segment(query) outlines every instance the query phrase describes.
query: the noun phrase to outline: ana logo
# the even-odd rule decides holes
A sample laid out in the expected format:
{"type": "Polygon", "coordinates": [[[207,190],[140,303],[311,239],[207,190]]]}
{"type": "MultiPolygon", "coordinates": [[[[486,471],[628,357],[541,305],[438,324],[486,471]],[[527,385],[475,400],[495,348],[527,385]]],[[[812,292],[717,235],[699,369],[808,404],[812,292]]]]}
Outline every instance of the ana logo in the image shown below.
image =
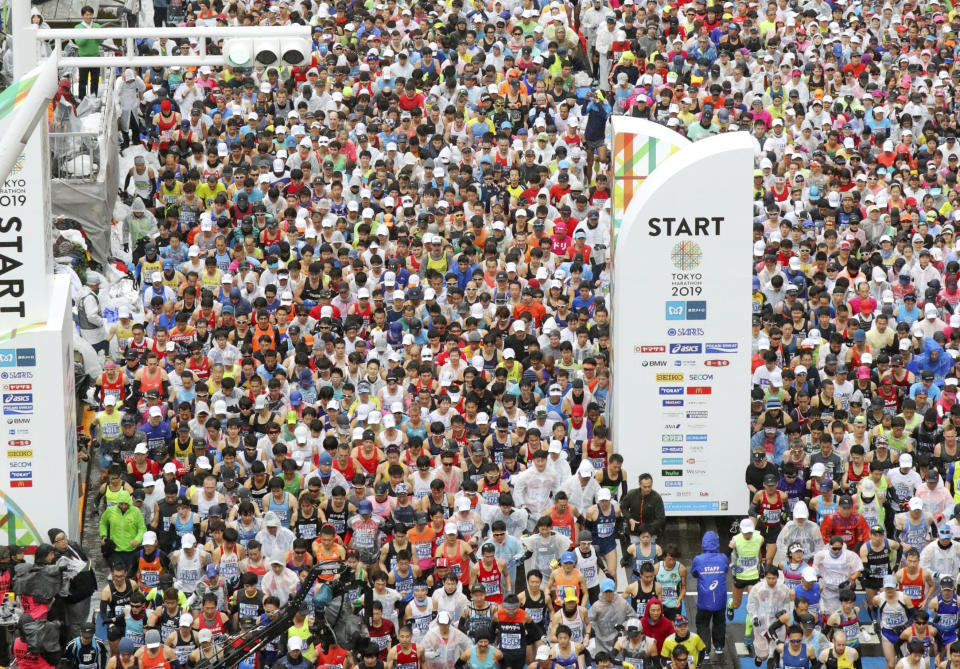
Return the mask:
{"type": "Polygon", "coordinates": [[[683,395],[683,388],[676,386],[665,386],[660,388],[659,389],[659,395],[683,395]]]}
{"type": "Polygon", "coordinates": [[[693,381],[714,381],[714,374],[688,374],[688,380],[693,381]]]}
{"type": "Polygon", "coordinates": [[[666,311],[665,316],[666,320],[677,320],[681,321],[686,319],[686,303],[683,301],[666,301],[666,311]]]}
{"type": "Polygon", "coordinates": [[[668,365],[667,361],[650,360],[650,361],[644,359],[641,363],[643,367],[664,367],[668,365]]]}
{"type": "Polygon", "coordinates": [[[683,446],[661,446],[661,452],[665,454],[674,453],[683,453],[683,446]]]}
{"type": "Polygon", "coordinates": [[[680,399],[663,399],[662,402],[662,406],[667,407],[680,407],[684,406],[684,400],[680,399]]]}
{"type": "Polygon", "coordinates": [[[661,465],[671,466],[682,465],[684,461],[683,458],[667,457],[661,459],[661,465]]]}
{"type": "Polygon", "coordinates": [[[16,404],[29,403],[33,401],[33,397],[31,393],[10,394],[6,393],[2,395],[2,400],[4,404],[16,404]]]}
{"type": "Polygon", "coordinates": [[[684,378],[683,374],[656,374],[656,382],[660,383],[671,382],[682,382],[684,378]]]}
{"type": "Polygon", "coordinates": [[[668,423],[670,424],[665,424],[663,429],[671,430],[675,430],[680,429],[681,424],[668,423]]]}
{"type": "Polygon", "coordinates": [[[685,413],[687,419],[704,419],[708,417],[708,411],[689,411],[685,413]]]}
{"type": "Polygon", "coordinates": [[[738,344],[734,342],[727,342],[723,343],[709,343],[705,344],[705,352],[708,354],[725,354],[736,353],[738,350],[738,344]]]}
{"type": "Polygon", "coordinates": [[[686,394],[691,395],[710,395],[712,392],[712,388],[704,386],[694,386],[686,388],[686,394]]]}
{"type": "Polygon", "coordinates": [[[686,320],[706,320],[707,307],[706,306],[706,301],[694,301],[687,301],[686,308],[686,320]]]}
{"type": "Polygon", "coordinates": [[[683,435],[675,434],[661,434],[660,440],[664,443],[679,443],[683,442],[683,435]]]}
{"type": "Polygon", "coordinates": [[[668,488],[680,488],[684,485],[682,481],[674,481],[665,481],[663,485],[668,488]]]}
{"type": "Polygon", "coordinates": [[[671,251],[670,259],[675,268],[682,271],[691,271],[698,268],[702,261],[703,255],[701,247],[698,243],[691,241],[681,241],[674,245],[671,251]]]}
{"type": "Polygon", "coordinates": [[[3,387],[4,390],[13,391],[25,391],[32,390],[32,384],[5,384],[3,387]]]}
{"type": "Polygon", "coordinates": [[[680,477],[684,474],[682,469],[662,469],[661,472],[661,476],[666,477],[680,477]]]}
{"type": "Polygon", "coordinates": [[[6,455],[10,458],[29,458],[33,457],[33,451],[28,449],[21,449],[17,450],[8,450],[6,455]]]}
{"type": "Polygon", "coordinates": [[[639,346],[639,352],[645,354],[662,353],[666,353],[667,347],[664,345],[649,345],[645,346],[639,346]]]}
{"type": "Polygon", "coordinates": [[[712,367],[725,367],[729,366],[730,362],[729,360],[721,359],[712,359],[704,361],[705,366],[712,367]]]}
{"type": "Polygon", "coordinates": [[[686,434],[686,441],[691,442],[707,442],[707,434],[686,434]]]}
{"type": "Polygon", "coordinates": [[[670,344],[669,349],[669,354],[700,354],[702,351],[702,344],[696,343],[679,343],[675,344],[670,344]]]}

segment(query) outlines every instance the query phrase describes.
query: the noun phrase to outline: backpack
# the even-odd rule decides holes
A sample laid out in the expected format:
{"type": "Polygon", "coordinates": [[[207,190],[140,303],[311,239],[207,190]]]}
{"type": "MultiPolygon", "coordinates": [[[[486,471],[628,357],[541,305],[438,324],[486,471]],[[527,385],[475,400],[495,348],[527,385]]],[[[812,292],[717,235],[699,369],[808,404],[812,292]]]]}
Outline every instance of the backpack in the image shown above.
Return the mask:
{"type": "Polygon", "coordinates": [[[46,657],[59,655],[60,651],[60,622],[45,620],[34,620],[29,622],[25,622],[21,625],[23,632],[23,640],[27,644],[29,653],[46,657]]]}

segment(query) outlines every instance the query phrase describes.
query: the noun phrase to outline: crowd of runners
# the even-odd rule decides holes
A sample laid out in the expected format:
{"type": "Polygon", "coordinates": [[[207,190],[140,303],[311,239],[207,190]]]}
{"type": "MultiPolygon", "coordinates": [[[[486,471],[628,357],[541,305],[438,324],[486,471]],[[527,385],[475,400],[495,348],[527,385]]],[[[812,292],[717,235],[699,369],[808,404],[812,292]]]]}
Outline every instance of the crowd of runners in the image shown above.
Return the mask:
{"type": "MultiPolygon", "coordinates": [[[[889,669],[959,668],[957,578],[960,571],[958,354],[960,350],[957,101],[960,71],[954,64],[960,18],[941,0],[682,3],[626,0],[448,2],[152,2],[155,25],[312,25],[313,60],[303,68],[121,68],[116,85],[124,152],[134,163],[119,184],[132,212],[121,223],[143,307],[105,320],[93,271],[78,301],[80,333],[107,358],[98,386],[92,460],[103,475],[97,498],[102,553],[112,568],[93,619],[73,603],[60,609],[70,640],[63,658],[77,669],[192,667],[229,650],[233,637],[288,614],[287,601],[303,602],[278,640],[243,661],[253,667],[375,669],[684,667],[731,660],[725,624],[746,609],[746,645],[756,660],[793,669],[860,667],[859,646],[880,642],[889,669]],[[696,556],[664,541],[664,508],[651,474],[624,471],[619,451],[644,444],[612,444],[609,431],[610,117],[620,114],[649,119],[694,139],[741,130],[755,140],[752,433],[713,447],[750,452],[745,481],[752,511],[726,540],[708,531],[696,556]]],[[[148,54],[196,54],[196,43],[161,39],[141,45],[148,54]]],[[[80,548],[52,530],[44,560],[72,560],[80,548]]],[[[76,93],[60,91],[67,100],[98,94],[98,70],[84,69],[76,93]]],[[[17,661],[44,667],[22,624],[17,661]]],[[[79,40],[80,55],[97,55],[97,40],[79,40]]]]}

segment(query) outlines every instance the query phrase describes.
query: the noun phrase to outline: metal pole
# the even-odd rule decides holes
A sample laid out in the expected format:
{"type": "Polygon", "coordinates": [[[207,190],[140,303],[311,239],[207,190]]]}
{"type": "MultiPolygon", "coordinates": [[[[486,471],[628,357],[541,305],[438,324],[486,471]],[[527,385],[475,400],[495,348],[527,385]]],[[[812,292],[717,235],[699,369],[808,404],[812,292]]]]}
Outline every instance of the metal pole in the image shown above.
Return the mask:
{"type": "Polygon", "coordinates": [[[225,56],[216,56],[208,55],[204,57],[194,56],[135,56],[131,57],[117,56],[85,57],[61,57],[58,64],[62,67],[138,67],[142,68],[179,65],[183,67],[198,66],[225,66],[229,64],[225,56]]]}
{"type": "MultiPolygon", "coordinates": [[[[293,26],[255,27],[180,27],[158,28],[118,28],[74,29],[42,29],[37,31],[36,37],[41,40],[62,39],[70,40],[79,37],[89,39],[124,39],[128,38],[153,39],[209,38],[214,40],[223,38],[278,39],[286,37],[310,37],[310,26],[303,25],[293,26]]],[[[17,2],[29,2],[29,0],[13,0],[17,2]]],[[[30,16],[28,7],[26,16],[30,16]]]]}
{"type": "Polygon", "coordinates": [[[11,27],[12,48],[13,52],[14,79],[18,79],[36,67],[38,63],[38,50],[36,38],[36,28],[29,29],[31,10],[30,0],[12,0],[11,27]]]}

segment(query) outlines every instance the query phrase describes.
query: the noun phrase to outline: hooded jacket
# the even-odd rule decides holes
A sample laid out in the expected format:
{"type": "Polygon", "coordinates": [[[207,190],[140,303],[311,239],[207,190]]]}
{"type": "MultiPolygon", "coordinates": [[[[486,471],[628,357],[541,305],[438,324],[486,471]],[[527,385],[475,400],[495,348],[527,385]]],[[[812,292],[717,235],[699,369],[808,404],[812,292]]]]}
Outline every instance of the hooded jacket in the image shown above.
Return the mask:
{"type": "Polygon", "coordinates": [[[663,614],[662,602],[654,595],[647,603],[643,617],[641,619],[641,628],[644,635],[649,638],[653,638],[656,642],[656,655],[660,654],[664,642],[670,635],[675,633],[675,629],[672,623],[663,614]],[[661,615],[655,623],[650,620],[649,614],[651,607],[655,604],[661,606],[661,615]]]}
{"type": "Polygon", "coordinates": [[[99,526],[99,533],[101,537],[107,537],[113,541],[116,546],[116,550],[120,552],[129,552],[139,549],[143,535],[146,531],[145,523],[140,509],[133,505],[131,495],[123,489],[117,496],[117,504],[108,507],[101,516],[99,526]],[[125,513],[120,510],[120,503],[129,505],[125,513]]]}
{"type": "Polygon", "coordinates": [[[718,535],[713,531],[707,531],[702,539],[702,553],[694,558],[691,565],[691,573],[697,580],[697,608],[706,611],[721,611],[726,605],[727,598],[726,589],[726,577],[729,567],[729,562],[727,556],[719,552],[720,545],[718,535]]]}

